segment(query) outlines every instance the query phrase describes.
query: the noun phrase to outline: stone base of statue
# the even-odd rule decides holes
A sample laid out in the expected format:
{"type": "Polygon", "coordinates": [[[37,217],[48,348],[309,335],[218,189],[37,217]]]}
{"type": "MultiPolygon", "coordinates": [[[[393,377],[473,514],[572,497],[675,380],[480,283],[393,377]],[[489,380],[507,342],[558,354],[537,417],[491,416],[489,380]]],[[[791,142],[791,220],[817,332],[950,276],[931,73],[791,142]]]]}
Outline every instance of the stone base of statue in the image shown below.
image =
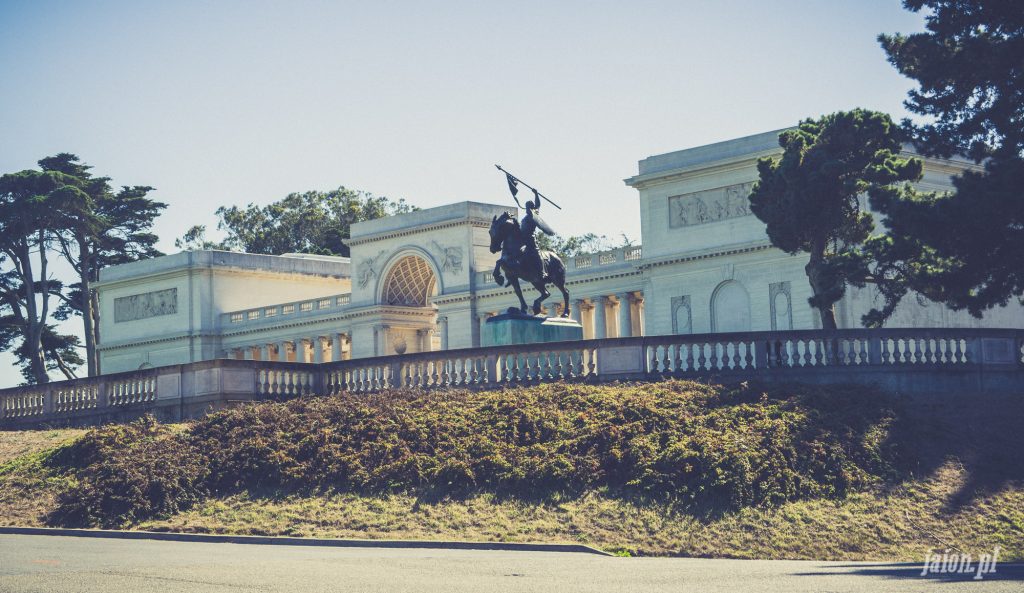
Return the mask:
{"type": "Polygon", "coordinates": [[[580,323],[569,318],[534,316],[507,313],[488,318],[482,330],[481,342],[483,346],[491,346],[538,343],[566,341],[583,339],[583,329],[580,323]]]}

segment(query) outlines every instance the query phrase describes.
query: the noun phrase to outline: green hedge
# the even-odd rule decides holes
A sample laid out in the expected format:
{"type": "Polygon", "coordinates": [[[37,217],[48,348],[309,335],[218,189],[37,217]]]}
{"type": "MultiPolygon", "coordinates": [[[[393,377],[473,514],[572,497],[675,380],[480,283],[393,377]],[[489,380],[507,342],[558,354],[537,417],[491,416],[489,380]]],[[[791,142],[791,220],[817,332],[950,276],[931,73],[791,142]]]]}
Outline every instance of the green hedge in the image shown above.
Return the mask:
{"type": "Polygon", "coordinates": [[[185,509],[204,498],[248,490],[262,493],[343,491],[360,493],[407,492],[427,497],[460,496],[483,491],[535,500],[601,489],[615,496],[667,502],[692,511],[714,512],[812,497],[840,497],[893,471],[887,438],[894,415],[885,397],[856,388],[772,388],[707,386],[682,380],[654,383],[603,385],[555,384],[487,392],[453,391],[402,391],[260,403],[212,414],[177,432],[148,419],[94,430],[53,457],[53,461],[74,473],[73,485],[59,496],[58,510],[50,518],[52,524],[121,526],[185,509]]]}

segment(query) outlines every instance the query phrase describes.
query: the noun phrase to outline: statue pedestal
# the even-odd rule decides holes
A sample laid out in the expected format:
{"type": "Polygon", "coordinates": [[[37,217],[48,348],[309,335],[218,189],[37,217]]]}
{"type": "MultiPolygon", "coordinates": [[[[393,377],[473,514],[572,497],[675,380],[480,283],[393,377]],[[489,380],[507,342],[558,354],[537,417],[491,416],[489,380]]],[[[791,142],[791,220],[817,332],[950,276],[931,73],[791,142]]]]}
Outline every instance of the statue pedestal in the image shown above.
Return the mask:
{"type": "Polygon", "coordinates": [[[583,339],[583,329],[580,323],[568,318],[530,316],[522,315],[502,314],[487,319],[482,330],[481,342],[483,346],[490,346],[537,343],[566,341],[583,339]]]}

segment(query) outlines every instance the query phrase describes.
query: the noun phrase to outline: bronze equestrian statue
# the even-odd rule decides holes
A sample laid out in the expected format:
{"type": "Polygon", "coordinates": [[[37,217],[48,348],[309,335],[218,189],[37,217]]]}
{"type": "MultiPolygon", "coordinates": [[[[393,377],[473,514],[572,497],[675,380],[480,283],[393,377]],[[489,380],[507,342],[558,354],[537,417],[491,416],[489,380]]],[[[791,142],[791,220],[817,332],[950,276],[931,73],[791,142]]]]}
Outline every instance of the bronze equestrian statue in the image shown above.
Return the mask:
{"type": "Polygon", "coordinates": [[[538,250],[534,234],[538,229],[548,235],[553,235],[554,231],[537,215],[541,202],[540,197],[534,189],[535,201],[526,201],[526,213],[521,224],[509,211],[493,217],[489,232],[491,241],[490,248],[491,253],[502,252],[492,274],[499,287],[506,285],[502,272],[508,277],[508,284],[512,286],[521,304],[521,308],[509,307],[508,314],[527,315],[527,306],[518,280],[522,279],[533,285],[540,295],[534,302],[532,310],[534,315],[540,314],[542,302],[552,294],[546,289],[546,284],[552,284],[560,290],[564,298],[562,317],[570,317],[569,294],[565,287],[566,272],[564,264],[556,253],[546,250],[538,250]]]}

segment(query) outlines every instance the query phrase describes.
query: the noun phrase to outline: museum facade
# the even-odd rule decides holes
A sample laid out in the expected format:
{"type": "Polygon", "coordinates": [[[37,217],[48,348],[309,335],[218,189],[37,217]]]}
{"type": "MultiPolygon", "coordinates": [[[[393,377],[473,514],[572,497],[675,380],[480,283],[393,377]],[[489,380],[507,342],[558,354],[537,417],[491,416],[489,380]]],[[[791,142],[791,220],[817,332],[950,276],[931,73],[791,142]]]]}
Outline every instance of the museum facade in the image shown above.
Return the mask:
{"type": "MultiPolygon", "coordinates": [[[[291,254],[272,256],[216,251],[190,251],[103,269],[99,280],[101,370],[104,374],[222,358],[316,362],[480,346],[482,323],[518,302],[510,287],[498,287],[491,275],[497,256],[489,251],[491,218],[514,207],[473,202],[461,202],[355,224],[350,235],[351,258],[291,254]]],[[[627,184],[639,191],[641,245],[573,257],[566,264],[572,316],[583,324],[585,338],[818,328],[820,320],[807,302],[811,294],[804,270],[806,256],[789,255],[771,246],[763,225],[750,211],[747,197],[757,176],[757,159],[780,154],[776,131],[645,158],[627,184]]],[[[982,320],[909,296],[888,322],[889,327],[987,327],[1024,328],[1024,309],[1018,304],[992,310],[982,320]]],[[[965,160],[924,158],[923,191],[952,190],[951,177],[977,165],[965,160]]],[[[877,294],[870,288],[848,291],[836,308],[840,328],[859,327],[859,318],[874,305],[877,294]]],[[[549,313],[558,314],[559,299],[555,295],[548,300],[549,313]]]]}

